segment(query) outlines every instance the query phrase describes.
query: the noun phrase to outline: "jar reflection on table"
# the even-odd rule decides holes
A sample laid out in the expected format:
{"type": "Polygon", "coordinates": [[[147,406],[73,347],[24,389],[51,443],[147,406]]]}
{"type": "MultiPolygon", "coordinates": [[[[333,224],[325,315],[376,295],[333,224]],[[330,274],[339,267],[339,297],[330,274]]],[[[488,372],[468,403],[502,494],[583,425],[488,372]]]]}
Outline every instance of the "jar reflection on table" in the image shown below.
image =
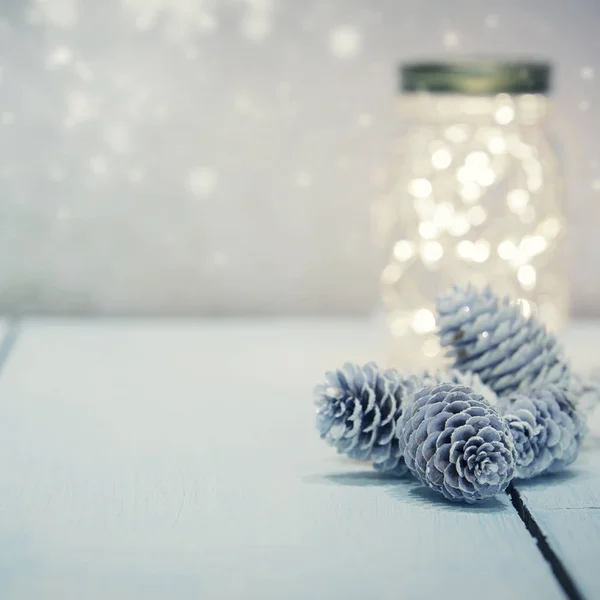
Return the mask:
{"type": "MultiPolygon", "coordinates": [[[[547,93],[549,68],[541,64],[471,63],[446,67],[452,78],[434,80],[441,89],[411,90],[400,98],[402,112],[414,125],[395,145],[387,192],[374,207],[376,241],[383,245],[387,260],[381,274],[382,300],[398,354],[396,363],[420,357],[430,361],[441,354],[435,334],[434,296],[454,284],[492,285],[497,292],[518,300],[525,316],[536,311],[550,329],[559,329],[567,318],[569,296],[564,238],[565,223],[559,166],[543,125],[551,106],[547,93]],[[475,86],[477,94],[456,92],[475,86]],[[530,79],[513,81],[512,76],[523,78],[523,73],[530,79]]],[[[412,82],[419,84],[419,65],[412,65],[412,82]]],[[[427,89],[427,77],[420,82],[427,89]]]]}

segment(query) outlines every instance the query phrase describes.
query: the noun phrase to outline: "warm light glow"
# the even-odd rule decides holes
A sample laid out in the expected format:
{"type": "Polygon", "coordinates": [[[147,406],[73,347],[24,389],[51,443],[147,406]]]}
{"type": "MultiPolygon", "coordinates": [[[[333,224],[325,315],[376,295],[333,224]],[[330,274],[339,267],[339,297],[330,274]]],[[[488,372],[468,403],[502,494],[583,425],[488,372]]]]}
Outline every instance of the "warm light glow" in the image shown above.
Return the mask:
{"type": "Polygon", "coordinates": [[[430,181],[426,179],[420,178],[411,181],[409,185],[409,193],[414,196],[420,198],[425,198],[431,195],[432,191],[432,186],[430,181]]]}
{"type": "Polygon", "coordinates": [[[417,333],[422,334],[430,332],[435,329],[435,318],[432,312],[427,309],[423,308],[416,311],[413,318],[412,323],[412,327],[417,333]]]}
{"type": "Polygon", "coordinates": [[[489,258],[490,252],[490,244],[485,240],[480,240],[475,242],[472,249],[471,256],[472,260],[476,262],[481,263],[485,262],[489,258]]]}
{"type": "Polygon", "coordinates": [[[420,218],[424,220],[431,220],[435,212],[437,206],[435,202],[432,198],[428,197],[426,198],[418,198],[414,200],[414,206],[420,218]]]}
{"type": "Polygon", "coordinates": [[[529,257],[533,257],[537,255],[542,253],[547,247],[547,243],[544,237],[538,235],[533,236],[525,236],[522,240],[519,246],[519,252],[525,256],[529,257]]]}
{"type": "Polygon", "coordinates": [[[521,313],[523,317],[527,318],[531,315],[533,311],[532,304],[527,299],[520,298],[516,303],[519,307],[521,313]]]}
{"type": "Polygon", "coordinates": [[[429,263],[433,263],[439,260],[443,255],[443,250],[442,245],[438,242],[432,241],[422,243],[420,249],[422,257],[424,262],[429,263]]]}
{"type": "Polygon", "coordinates": [[[468,168],[472,169],[476,169],[483,168],[489,165],[489,157],[486,152],[478,151],[470,152],[465,159],[465,163],[468,168]]]}
{"type": "Polygon", "coordinates": [[[510,191],[507,195],[507,204],[509,208],[513,213],[518,214],[522,214],[526,210],[529,200],[529,196],[528,192],[522,189],[515,189],[510,191]]]}
{"type": "Polygon", "coordinates": [[[465,142],[468,138],[468,130],[466,126],[458,124],[448,127],[445,131],[445,135],[447,139],[454,143],[459,144],[465,142]]]}
{"type": "Polygon", "coordinates": [[[542,169],[540,165],[537,161],[532,161],[528,169],[526,163],[524,163],[524,167],[527,173],[527,187],[531,192],[535,192],[540,190],[543,184],[543,176],[542,169]]]}
{"type": "Polygon", "coordinates": [[[533,153],[533,149],[527,144],[516,134],[512,134],[507,137],[507,145],[508,149],[512,155],[520,160],[524,161],[530,159],[533,153]]]}
{"type": "Polygon", "coordinates": [[[436,168],[441,170],[445,169],[450,166],[452,160],[452,156],[450,152],[446,149],[441,148],[435,151],[432,155],[432,165],[436,168]]]}
{"type": "Polygon", "coordinates": [[[531,265],[522,265],[517,272],[517,277],[520,282],[524,288],[529,290],[535,288],[536,280],[536,272],[535,268],[531,265]]]}
{"type": "Polygon", "coordinates": [[[457,253],[461,258],[466,259],[471,259],[474,245],[471,241],[467,240],[463,240],[458,243],[456,249],[457,253]]]}
{"type": "Polygon", "coordinates": [[[465,185],[472,183],[473,179],[473,174],[472,170],[465,166],[459,168],[457,172],[456,177],[457,181],[465,185]]]}
{"type": "MultiPolygon", "coordinates": [[[[394,190],[388,201],[393,210],[386,236],[392,231],[406,232],[393,239],[390,266],[383,276],[394,283],[381,286],[384,302],[391,312],[390,325],[393,333],[414,336],[406,342],[407,349],[432,357],[440,354],[439,342],[429,335],[416,342],[417,335],[434,331],[434,312],[429,303],[441,287],[469,281],[480,288],[491,282],[500,294],[520,299],[519,308],[526,317],[548,302],[557,308],[557,313],[562,319],[566,311],[568,291],[562,271],[562,242],[557,241],[565,225],[561,204],[560,173],[541,119],[550,107],[550,101],[542,95],[447,96],[424,94],[406,99],[408,109],[417,121],[407,140],[395,146],[393,173],[397,172],[397,183],[388,186],[394,190]],[[403,320],[394,321],[401,312],[403,320]]],[[[595,177],[594,189],[600,193],[600,175],[588,176],[588,189],[595,177]]],[[[479,332],[482,339],[494,335],[483,326],[479,332]]]]}
{"type": "Polygon", "coordinates": [[[543,182],[541,174],[531,174],[527,180],[527,186],[530,191],[535,192],[541,189],[543,182]]]}
{"type": "Polygon", "coordinates": [[[531,223],[534,221],[535,217],[535,211],[533,207],[529,205],[526,208],[519,216],[520,220],[524,223],[526,224],[531,223]]]}
{"type": "Polygon", "coordinates": [[[494,114],[494,118],[497,123],[501,125],[505,125],[510,123],[513,121],[515,114],[514,108],[512,106],[504,105],[497,108],[494,114]]]}
{"type": "Polygon", "coordinates": [[[465,234],[469,231],[471,226],[466,216],[462,215],[457,215],[452,221],[448,228],[449,234],[456,236],[460,236],[465,234]]]}
{"type": "Polygon", "coordinates": [[[394,255],[397,260],[402,262],[410,259],[414,254],[414,244],[407,240],[400,240],[395,244],[394,249],[394,255]]]}
{"type": "Polygon", "coordinates": [[[469,153],[465,160],[465,164],[457,172],[456,177],[459,182],[466,186],[474,182],[484,187],[491,185],[495,179],[495,174],[493,170],[489,165],[489,156],[484,152],[477,151],[469,153]]]}
{"type": "Polygon", "coordinates": [[[473,182],[465,182],[459,191],[459,194],[465,203],[474,203],[480,198],[481,194],[481,190],[480,186],[473,182]]]}
{"type": "Polygon", "coordinates": [[[495,133],[490,133],[487,139],[487,146],[490,153],[497,155],[504,154],[506,151],[506,141],[503,135],[498,132],[493,132],[495,133]]]}
{"type": "Polygon", "coordinates": [[[506,239],[499,243],[497,250],[498,255],[503,259],[507,261],[513,260],[516,258],[518,251],[516,245],[510,240],[506,239]]]}
{"type": "Polygon", "coordinates": [[[419,232],[420,236],[426,239],[432,239],[437,237],[439,233],[438,227],[433,222],[429,221],[424,221],[419,224],[419,232]]]}
{"type": "Polygon", "coordinates": [[[555,217],[550,217],[544,221],[539,225],[538,229],[542,235],[548,239],[552,239],[556,237],[560,233],[561,229],[561,225],[559,220],[555,217]]]}
{"type": "Polygon", "coordinates": [[[454,209],[451,203],[441,203],[437,208],[433,219],[435,224],[441,229],[447,229],[452,222],[454,214],[454,209]]]}
{"type": "Polygon", "coordinates": [[[467,217],[470,223],[474,226],[478,226],[484,223],[487,218],[487,214],[484,208],[478,205],[470,208],[467,212],[467,217]]]}
{"type": "Polygon", "coordinates": [[[381,276],[383,283],[388,284],[394,284],[401,278],[403,271],[399,265],[395,264],[389,264],[384,269],[381,276]]]}
{"type": "Polygon", "coordinates": [[[475,179],[481,186],[486,187],[490,186],[495,180],[495,172],[490,168],[483,168],[478,171],[475,179]]]}

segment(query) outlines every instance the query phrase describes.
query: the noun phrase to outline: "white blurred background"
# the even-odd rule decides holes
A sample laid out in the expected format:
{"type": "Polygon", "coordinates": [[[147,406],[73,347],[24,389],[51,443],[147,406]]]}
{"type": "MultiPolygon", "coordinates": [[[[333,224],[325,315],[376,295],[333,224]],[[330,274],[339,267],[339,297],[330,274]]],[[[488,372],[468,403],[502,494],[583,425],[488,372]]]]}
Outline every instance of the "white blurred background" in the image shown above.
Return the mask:
{"type": "Polygon", "coordinates": [[[401,127],[397,106],[397,66],[402,60],[486,54],[549,59],[555,64],[555,93],[565,151],[573,313],[600,315],[600,149],[597,144],[600,121],[600,4],[595,0],[561,1],[363,0],[0,0],[0,308],[3,312],[153,314],[302,313],[369,313],[377,301],[379,268],[370,238],[369,209],[380,170],[401,127]]]}

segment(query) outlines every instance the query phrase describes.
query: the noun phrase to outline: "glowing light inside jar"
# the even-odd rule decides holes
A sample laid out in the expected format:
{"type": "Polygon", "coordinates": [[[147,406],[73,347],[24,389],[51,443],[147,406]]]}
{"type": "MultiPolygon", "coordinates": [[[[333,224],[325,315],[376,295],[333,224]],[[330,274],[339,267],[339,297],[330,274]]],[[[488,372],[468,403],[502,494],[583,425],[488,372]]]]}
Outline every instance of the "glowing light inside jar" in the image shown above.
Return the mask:
{"type": "Polygon", "coordinates": [[[469,221],[466,216],[462,215],[458,215],[453,219],[448,228],[449,233],[454,236],[461,236],[467,233],[470,229],[471,225],[469,221]]]}
{"type": "Polygon", "coordinates": [[[480,169],[475,178],[475,179],[482,187],[487,187],[493,184],[496,178],[494,170],[488,167],[486,168],[480,169]]]}
{"type": "Polygon", "coordinates": [[[432,312],[425,308],[423,308],[416,311],[412,320],[412,328],[418,333],[422,334],[430,332],[435,329],[435,318],[432,312]]]}
{"type": "Polygon", "coordinates": [[[473,244],[471,253],[471,257],[474,262],[481,263],[485,262],[489,258],[490,252],[490,245],[488,241],[484,240],[479,240],[473,244]]]}
{"type": "Polygon", "coordinates": [[[403,273],[403,269],[398,265],[393,263],[386,266],[382,273],[381,278],[383,283],[388,284],[395,284],[401,277],[403,273]]]}
{"type": "Polygon", "coordinates": [[[543,236],[547,239],[552,239],[558,236],[561,230],[561,224],[559,220],[555,217],[550,217],[542,222],[538,227],[538,229],[543,236]]]}
{"type": "Polygon", "coordinates": [[[493,132],[488,135],[487,142],[487,146],[490,153],[497,155],[503,154],[506,152],[507,146],[505,138],[501,133],[497,132],[493,132]]]}
{"type": "Polygon", "coordinates": [[[515,189],[510,191],[507,195],[507,204],[509,208],[512,212],[516,214],[520,214],[524,213],[527,207],[529,200],[529,196],[528,192],[522,189],[515,189]]]}
{"type": "Polygon", "coordinates": [[[536,272],[535,268],[531,265],[522,265],[517,272],[517,277],[519,281],[522,285],[524,289],[529,290],[533,289],[536,284],[536,272]]]}
{"type": "Polygon", "coordinates": [[[466,259],[471,259],[474,245],[470,240],[463,240],[457,244],[456,251],[459,257],[466,259]]]}
{"type": "Polygon", "coordinates": [[[457,124],[446,128],[445,133],[445,137],[450,141],[456,144],[460,144],[465,142],[469,136],[468,129],[465,125],[457,124]]]}
{"type": "Polygon", "coordinates": [[[528,318],[534,312],[533,310],[532,303],[525,299],[520,298],[516,303],[519,307],[521,313],[523,317],[528,318]]]}
{"type": "Polygon", "coordinates": [[[535,214],[535,210],[531,205],[527,206],[523,212],[519,214],[519,217],[522,222],[526,224],[532,223],[535,219],[536,213],[535,214]]]}
{"type": "Polygon", "coordinates": [[[394,255],[397,260],[403,262],[408,260],[413,257],[414,253],[414,244],[407,240],[400,240],[395,244],[394,249],[394,255]]]}
{"type": "Polygon", "coordinates": [[[518,253],[518,250],[515,244],[510,240],[506,239],[499,243],[497,249],[498,254],[503,260],[510,261],[515,259],[518,253]]]}
{"type": "Polygon", "coordinates": [[[453,221],[454,213],[454,208],[451,204],[447,203],[441,203],[437,208],[435,212],[433,220],[437,227],[441,229],[447,229],[453,221]]]}
{"type": "Polygon", "coordinates": [[[411,181],[409,185],[409,193],[414,196],[418,198],[425,198],[431,195],[432,191],[432,186],[430,181],[423,178],[419,178],[411,181]]]}
{"type": "Polygon", "coordinates": [[[414,206],[420,218],[426,220],[431,220],[435,212],[437,206],[435,202],[432,198],[428,197],[426,198],[418,198],[414,200],[414,206]]]}
{"type": "Polygon", "coordinates": [[[468,204],[476,202],[480,198],[482,190],[478,184],[468,181],[470,182],[465,182],[459,190],[459,194],[463,201],[468,204]]]}
{"type": "Polygon", "coordinates": [[[419,234],[422,238],[429,239],[433,239],[437,237],[439,233],[439,230],[435,223],[431,221],[424,221],[419,224],[419,234]]]}
{"type": "Polygon", "coordinates": [[[497,123],[501,125],[506,125],[512,122],[515,116],[515,112],[513,107],[508,105],[504,105],[497,108],[494,114],[494,118],[497,123]]]}
{"type": "Polygon", "coordinates": [[[438,261],[442,257],[444,253],[442,245],[438,242],[434,241],[428,241],[430,242],[425,242],[420,246],[420,250],[422,258],[425,263],[433,263],[438,261]]]}
{"type": "Polygon", "coordinates": [[[431,161],[433,166],[437,169],[443,170],[449,167],[452,161],[452,156],[450,152],[446,149],[441,148],[435,151],[432,155],[431,161]]]}
{"type": "Polygon", "coordinates": [[[383,278],[393,282],[383,288],[384,301],[392,313],[404,315],[389,321],[394,335],[424,335],[422,340],[411,347],[427,357],[439,355],[441,349],[434,335],[435,322],[430,295],[439,290],[438,285],[469,280],[476,286],[495,285],[500,293],[519,298],[519,308],[526,317],[547,301],[562,315],[565,311],[565,285],[558,286],[561,263],[553,258],[560,253],[559,237],[563,227],[559,190],[553,187],[558,177],[551,146],[545,139],[540,119],[546,112],[548,100],[537,94],[521,95],[500,94],[483,98],[426,95],[406,99],[418,111],[419,119],[431,110],[431,119],[411,130],[413,155],[401,146],[400,176],[389,201],[398,216],[398,230],[403,233],[391,242],[390,262],[396,268],[384,270],[383,278]]]}
{"type": "Polygon", "coordinates": [[[479,205],[470,208],[467,212],[467,217],[472,226],[478,226],[484,223],[487,218],[487,213],[483,207],[479,205]]]}
{"type": "Polygon", "coordinates": [[[545,251],[547,247],[547,243],[544,237],[538,235],[533,236],[525,236],[522,240],[519,246],[519,252],[523,255],[527,257],[533,257],[540,254],[545,251]]]}
{"type": "Polygon", "coordinates": [[[465,160],[465,165],[470,169],[477,170],[488,166],[490,161],[489,162],[489,157],[485,152],[479,151],[475,151],[468,154],[465,160]]]}

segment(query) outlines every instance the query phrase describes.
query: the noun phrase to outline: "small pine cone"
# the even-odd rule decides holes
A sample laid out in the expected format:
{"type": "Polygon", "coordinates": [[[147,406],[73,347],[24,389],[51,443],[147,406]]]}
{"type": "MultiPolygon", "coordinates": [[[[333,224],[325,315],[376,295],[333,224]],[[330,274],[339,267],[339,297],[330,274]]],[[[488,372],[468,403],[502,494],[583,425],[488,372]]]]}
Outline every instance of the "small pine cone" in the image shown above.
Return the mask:
{"type": "Polygon", "coordinates": [[[511,434],[498,412],[487,403],[483,397],[467,387],[448,383],[424,389],[416,393],[406,405],[399,421],[397,433],[407,466],[414,475],[424,483],[450,500],[474,503],[482,501],[505,490],[514,475],[516,454],[511,434]]]}
{"type": "Polygon", "coordinates": [[[530,478],[544,473],[560,471],[574,461],[577,456],[585,430],[584,420],[576,409],[573,397],[571,393],[556,385],[546,385],[531,390],[525,394],[517,393],[501,398],[499,408],[512,433],[517,453],[516,476],[520,478],[530,478]]]}
{"type": "Polygon", "coordinates": [[[496,394],[490,387],[483,383],[477,374],[470,372],[462,372],[457,369],[452,368],[447,370],[427,371],[422,371],[418,376],[421,382],[421,387],[429,387],[445,383],[453,383],[468,387],[485,398],[491,406],[495,406],[498,402],[498,398],[496,394]]]}
{"type": "Polygon", "coordinates": [[[505,395],[517,391],[522,391],[544,383],[556,383],[568,389],[570,377],[570,368],[563,356],[563,351],[555,336],[548,333],[542,323],[534,316],[527,318],[522,315],[519,307],[507,298],[500,300],[488,286],[481,292],[470,285],[465,288],[455,286],[447,292],[438,296],[436,303],[438,314],[438,333],[442,346],[451,346],[446,355],[454,359],[454,367],[464,372],[473,372],[498,395],[505,395]]]}
{"type": "Polygon", "coordinates": [[[401,414],[403,401],[414,392],[418,384],[417,378],[409,376],[405,377],[393,370],[382,371],[373,362],[363,366],[347,363],[342,368],[325,374],[326,381],[315,388],[315,403],[317,407],[317,425],[321,438],[337,449],[338,453],[343,453],[356,460],[373,461],[374,469],[398,475],[404,475],[407,471],[395,432],[397,421],[401,414]]]}

